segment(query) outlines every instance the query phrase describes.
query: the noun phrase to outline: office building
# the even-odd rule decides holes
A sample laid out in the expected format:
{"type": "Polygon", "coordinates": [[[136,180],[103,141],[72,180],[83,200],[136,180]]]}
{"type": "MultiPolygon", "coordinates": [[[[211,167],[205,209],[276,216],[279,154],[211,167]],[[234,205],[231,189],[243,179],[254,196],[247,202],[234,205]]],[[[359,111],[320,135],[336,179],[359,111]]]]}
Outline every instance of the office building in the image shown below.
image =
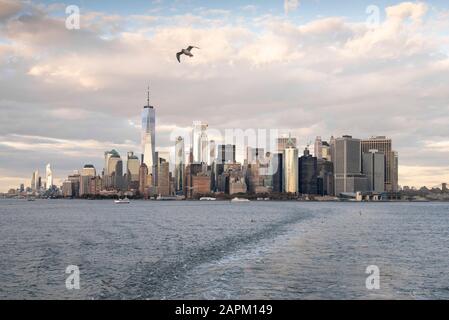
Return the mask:
{"type": "Polygon", "coordinates": [[[155,131],[156,121],[155,108],[150,105],[149,93],[149,89],[148,87],[147,98],[147,103],[144,107],[141,115],[142,121],[141,143],[142,145],[142,162],[145,163],[149,171],[149,173],[153,173],[154,168],[157,162],[156,154],[155,141],[155,131]]]}
{"type": "Polygon", "coordinates": [[[303,194],[314,195],[318,194],[317,185],[318,187],[317,178],[317,158],[312,156],[307,148],[306,148],[302,157],[299,158],[299,193],[303,194]]]}
{"type": "Polygon", "coordinates": [[[367,176],[368,182],[368,191],[372,191],[374,192],[381,193],[385,191],[385,154],[377,151],[379,150],[371,150],[367,154],[366,152],[362,153],[362,173],[367,176]]]}
{"type": "Polygon", "coordinates": [[[228,144],[226,145],[218,145],[217,152],[217,163],[221,164],[234,163],[236,162],[236,147],[237,146],[228,144]]]}
{"type": "Polygon", "coordinates": [[[182,193],[184,189],[184,185],[185,165],[185,146],[183,137],[179,136],[176,140],[175,145],[175,188],[177,193],[182,193]]]}
{"type": "Polygon", "coordinates": [[[50,164],[47,164],[46,169],[46,177],[47,181],[46,185],[48,189],[50,189],[54,186],[53,175],[52,169],[50,164]]]}
{"type": "Polygon", "coordinates": [[[286,144],[283,153],[283,193],[298,193],[299,189],[298,180],[299,180],[298,167],[298,150],[296,147],[295,141],[291,138],[286,144]]]}
{"type": "Polygon", "coordinates": [[[368,182],[366,176],[362,175],[361,168],[361,140],[353,138],[352,136],[342,136],[344,137],[335,139],[332,157],[334,165],[334,184],[335,190],[334,194],[338,196],[342,193],[354,193],[360,191],[367,191],[368,187],[368,182]]]}
{"type": "Polygon", "coordinates": [[[378,150],[379,153],[383,153],[385,156],[385,191],[390,192],[398,192],[398,156],[397,152],[393,151],[392,146],[392,140],[384,136],[377,136],[366,139],[361,140],[361,153],[368,153],[372,150],[378,150]]]}

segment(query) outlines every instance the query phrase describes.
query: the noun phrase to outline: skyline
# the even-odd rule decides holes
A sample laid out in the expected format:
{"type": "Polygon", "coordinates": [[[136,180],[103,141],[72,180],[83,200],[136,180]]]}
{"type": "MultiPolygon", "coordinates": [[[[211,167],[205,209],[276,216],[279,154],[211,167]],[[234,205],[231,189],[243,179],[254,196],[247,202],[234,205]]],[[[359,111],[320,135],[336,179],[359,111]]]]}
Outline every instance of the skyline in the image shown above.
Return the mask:
{"type": "MultiPolygon", "coordinates": [[[[117,149],[123,156],[128,151],[140,152],[140,112],[145,100],[143,85],[149,82],[152,88],[152,104],[157,108],[156,145],[165,149],[175,146],[168,136],[175,130],[190,128],[192,121],[201,120],[220,131],[229,128],[281,128],[299,138],[299,150],[318,136],[325,138],[349,134],[362,138],[379,135],[391,136],[400,155],[400,185],[433,186],[449,180],[448,106],[449,92],[447,88],[449,76],[447,9],[441,1],[402,4],[380,10],[388,13],[377,31],[364,30],[365,11],[345,17],[313,17],[312,3],[304,1],[286,17],[283,4],[269,8],[261,7],[252,13],[239,15],[195,10],[195,1],[182,8],[172,23],[160,12],[155,4],[148,4],[144,16],[131,18],[132,12],[113,16],[114,2],[98,14],[100,4],[91,1],[88,7],[98,12],[81,12],[82,25],[80,31],[69,31],[64,28],[62,7],[38,2],[17,7],[6,6],[10,1],[0,0],[0,35],[0,110],[3,116],[0,123],[0,190],[5,191],[22,183],[28,184],[32,172],[38,168],[42,173],[47,163],[51,163],[57,185],[74,169],[90,162],[100,169],[105,150],[117,149]],[[173,55],[187,40],[203,48],[194,58],[179,66],[173,55]],[[186,14],[192,24],[185,26],[186,14]]],[[[324,2],[320,5],[323,11],[338,12],[324,2]]],[[[136,11],[140,11],[141,2],[134,2],[136,11]]],[[[237,1],[227,5],[234,11],[237,1]]],[[[251,3],[240,1],[243,6],[251,3]]]]}

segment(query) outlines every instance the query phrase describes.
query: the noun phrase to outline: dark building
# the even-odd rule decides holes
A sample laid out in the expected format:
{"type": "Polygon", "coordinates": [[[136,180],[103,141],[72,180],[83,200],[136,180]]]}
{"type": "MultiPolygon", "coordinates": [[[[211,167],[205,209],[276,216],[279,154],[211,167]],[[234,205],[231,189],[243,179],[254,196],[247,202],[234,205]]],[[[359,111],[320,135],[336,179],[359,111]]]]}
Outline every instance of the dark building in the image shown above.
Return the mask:
{"type": "Polygon", "coordinates": [[[282,193],[283,187],[283,154],[281,153],[276,153],[278,154],[273,154],[272,162],[273,174],[273,192],[278,193],[282,193]]]}
{"type": "Polygon", "coordinates": [[[317,187],[318,189],[317,191],[319,195],[324,196],[329,195],[329,196],[334,194],[333,171],[333,163],[324,159],[317,159],[317,171],[318,177],[317,179],[318,183],[317,187]]]}
{"type": "Polygon", "coordinates": [[[298,162],[299,170],[299,193],[303,194],[307,194],[314,195],[318,194],[317,171],[317,158],[312,156],[307,148],[305,148],[303,156],[299,158],[299,164],[298,162]]]}
{"type": "Polygon", "coordinates": [[[217,163],[221,164],[230,163],[235,163],[236,161],[236,147],[237,146],[228,144],[229,145],[218,145],[217,152],[217,163]]]}

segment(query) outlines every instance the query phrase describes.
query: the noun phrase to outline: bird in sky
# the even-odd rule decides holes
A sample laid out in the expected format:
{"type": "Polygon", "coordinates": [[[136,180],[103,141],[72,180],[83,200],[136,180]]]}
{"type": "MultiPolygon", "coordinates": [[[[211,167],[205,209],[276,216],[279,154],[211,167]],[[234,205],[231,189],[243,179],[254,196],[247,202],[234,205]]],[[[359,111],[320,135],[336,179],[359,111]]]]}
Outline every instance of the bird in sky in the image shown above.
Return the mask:
{"type": "Polygon", "coordinates": [[[201,49],[199,48],[194,46],[190,46],[186,49],[182,49],[182,51],[178,52],[176,55],[178,62],[181,63],[181,59],[180,58],[183,54],[190,57],[193,57],[193,53],[192,55],[191,51],[193,48],[197,49],[201,49]]]}

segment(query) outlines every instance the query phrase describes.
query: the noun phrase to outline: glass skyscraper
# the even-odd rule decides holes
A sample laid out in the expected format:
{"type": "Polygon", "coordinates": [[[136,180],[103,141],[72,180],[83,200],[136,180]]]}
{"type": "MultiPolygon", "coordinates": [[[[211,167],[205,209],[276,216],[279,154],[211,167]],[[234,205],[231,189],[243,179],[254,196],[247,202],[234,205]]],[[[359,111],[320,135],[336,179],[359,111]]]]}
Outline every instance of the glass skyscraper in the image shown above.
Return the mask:
{"type": "Polygon", "coordinates": [[[147,104],[144,108],[142,112],[142,135],[141,139],[143,159],[142,160],[146,165],[148,167],[149,173],[153,173],[153,169],[157,162],[156,160],[155,147],[155,110],[153,106],[150,106],[149,99],[149,89],[148,92],[147,104]]]}

